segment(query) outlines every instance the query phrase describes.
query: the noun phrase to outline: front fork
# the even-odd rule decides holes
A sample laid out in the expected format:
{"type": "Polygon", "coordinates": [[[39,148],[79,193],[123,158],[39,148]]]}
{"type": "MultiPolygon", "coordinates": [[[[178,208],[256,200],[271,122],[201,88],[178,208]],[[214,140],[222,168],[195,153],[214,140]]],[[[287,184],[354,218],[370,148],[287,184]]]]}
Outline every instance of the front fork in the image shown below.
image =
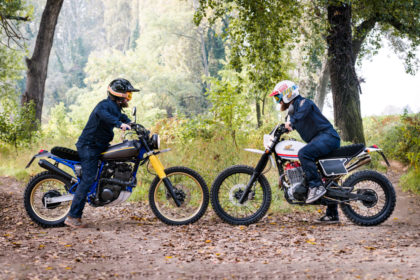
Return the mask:
{"type": "Polygon", "coordinates": [[[253,173],[251,176],[250,180],[245,188],[245,189],[240,199],[239,198],[239,203],[242,204],[246,201],[251,190],[251,189],[255,183],[256,182],[266,166],[269,159],[270,154],[269,150],[266,150],[264,154],[262,156],[260,160],[255,168],[253,173]]]}
{"type": "Polygon", "coordinates": [[[179,207],[181,206],[181,202],[177,199],[174,188],[172,185],[171,181],[167,178],[165,171],[164,173],[164,168],[158,157],[154,155],[150,155],[149,158],[150,162],[152,165],[158,176],[163,182],[165,186],[170,194],[176,205],[179,207]]]}

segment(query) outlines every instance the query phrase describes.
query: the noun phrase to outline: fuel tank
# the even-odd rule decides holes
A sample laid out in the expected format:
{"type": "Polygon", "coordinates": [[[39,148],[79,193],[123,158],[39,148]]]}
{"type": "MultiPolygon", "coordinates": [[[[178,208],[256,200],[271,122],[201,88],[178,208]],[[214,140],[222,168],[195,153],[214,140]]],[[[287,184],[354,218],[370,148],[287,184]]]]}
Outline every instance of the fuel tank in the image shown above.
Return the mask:
{"type": "Polygon", "coordinates": [[[115,145],[110,146],[106,151],[101,154],[103,160],[124,160],[132,158],[137,157],[139,153],[139,149],[140,145],[137,140],[124,140],[123,142],[115,145]]]}
{"type": "Polygon", "coordinates": [[[306,144],[303,143],[298,141],[292,140],[285,140],[280,142],[275,146],[275,148],[276,154],[282,158],[290,160],[298,160],[298,151],[306,145],[306,144]]]}

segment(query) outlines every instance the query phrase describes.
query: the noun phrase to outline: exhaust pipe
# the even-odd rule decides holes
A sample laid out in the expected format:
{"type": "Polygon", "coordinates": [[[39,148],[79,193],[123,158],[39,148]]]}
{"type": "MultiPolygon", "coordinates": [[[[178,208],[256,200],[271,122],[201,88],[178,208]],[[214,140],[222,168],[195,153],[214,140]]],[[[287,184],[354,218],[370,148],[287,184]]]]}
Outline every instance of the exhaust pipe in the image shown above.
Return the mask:
{"type": "Polygon", "coordinates": [[[48,161],[44,159],[42,159],[38,161],[39,166],[47,170],[57,174],[63,177],[69,181],[72,181],[77,180],[69,174],[61,169],[55,166],[48,161]]]}
{"type": "Polygon", "coordinates": [[[366,157],[366,158],[360,160],[356,162],[347,168],[347,171],[350,172],[365,164],[367,164],[371,162],[371,158],[370,157],[366,157]]]}

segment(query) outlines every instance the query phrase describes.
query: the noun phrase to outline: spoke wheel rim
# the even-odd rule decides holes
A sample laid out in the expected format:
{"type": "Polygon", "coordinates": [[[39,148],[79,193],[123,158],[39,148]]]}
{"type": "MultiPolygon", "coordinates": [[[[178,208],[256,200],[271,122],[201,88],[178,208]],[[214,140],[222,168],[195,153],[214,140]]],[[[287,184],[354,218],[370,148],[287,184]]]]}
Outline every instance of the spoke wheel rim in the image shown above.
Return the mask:
{"type": "Polygon", "coordinates": [[[61,193],[61,195],[67,194],[67,191],[65,187],[65,183],[55,178],[46,179],[39,182],[35,185],[31,192],[30,199],[30,204],[32,209],[37,216],[44,220],[51,222],[57,221],[62,219],[66,217],[69,213],[72,201],[60,202],[60,205],[52,209],[48,209],[44,204],[42,200],[48,191],[57,191],[61,193]]]}
{"type": "Polygon", "coordinates": [[[371,180],[365,180],[361,181],[354,185],[353,192],[359,192],[368,194],[372,196],[373,194],[376,198],[375,203],[367,203],[359,200],[350,202],[351,210],[357,215],[363,218],[369,218],[369,219],[377,217],[382,214],[385,210],[387,205],[387,194],[384,190],[379,183],[371,180]]]}
{"type": "Polygon", "coordinates": [[[218,203],[226,214],[227,215],[236,219],[247,219],[258,213],[263,206],[264,202],[264,194],[263,189],[259,181],[257,180],[251,190],[253,193],[253,200],[247,200],[241,205],[237,203],[230,201],[237,198],[232,197],[232,193],[238,190],[242,186],[246,186],[250,179],[251,175],[244,173],[235,173],[225,178],[218,191],[218,203]]]}
{"type": "Polygon", "coordinates": [[[159,213],[166,218],[173,221],[183,222],[193,218],[197,215],[203,206],[204,200],[204,195],[200,184],[196,178],[189,174],[181,172],[173,172],[175,173],[167,174],[167,177],[171,182],[175,188],[181,190],[185,196],[180,207],[177,207],[171,196],[167,192],[166,186],[164,185],[163,180],[160,180],[155,189],[154,196],[155,205],[159,213]],[[196,206],[190,207],[190,203],[196,204],[196,206]],[[184,212],[187,216],[181,216],[184,212]]]}

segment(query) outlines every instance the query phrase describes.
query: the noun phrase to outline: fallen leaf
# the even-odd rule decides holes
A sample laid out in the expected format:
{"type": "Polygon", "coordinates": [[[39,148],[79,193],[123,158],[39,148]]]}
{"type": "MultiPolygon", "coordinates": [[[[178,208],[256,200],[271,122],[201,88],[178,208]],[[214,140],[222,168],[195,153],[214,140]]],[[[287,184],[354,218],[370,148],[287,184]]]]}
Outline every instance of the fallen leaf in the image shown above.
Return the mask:
{"type": "Polygon", "coordinates": [[[368,246],[364,246],[365,249],[372,251],[378,249],[376,247],[368,246]]]}
{"type": "Polygon", "coordinates": [[[311,239],[306,240],[306,243],[313,245],[316,245],[315,240],[315,238],[311,238],[311,239]]]}

